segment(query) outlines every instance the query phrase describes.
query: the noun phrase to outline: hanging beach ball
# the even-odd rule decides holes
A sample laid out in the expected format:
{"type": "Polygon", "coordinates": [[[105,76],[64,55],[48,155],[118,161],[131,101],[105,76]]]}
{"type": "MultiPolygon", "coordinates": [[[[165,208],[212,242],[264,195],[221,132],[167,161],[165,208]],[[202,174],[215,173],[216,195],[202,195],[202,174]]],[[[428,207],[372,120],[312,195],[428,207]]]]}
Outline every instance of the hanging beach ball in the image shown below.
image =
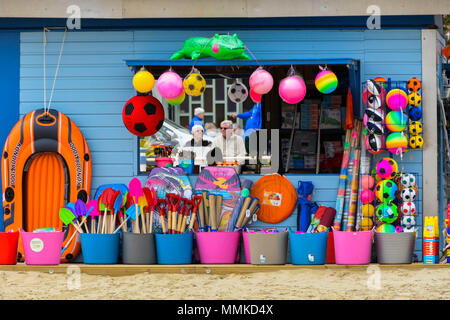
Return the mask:
{"type": "Polygon", "coordinates": [[[394,154],[396,154],[403,153],[408,146],[408,140],[406,136],[403,132],[394,132],[390,134],[389,134],[386,139],[386,147],[388,151],[394,154]]]}
{"type": "Polygon", "coordinates": [[[387,223],[383,223],[377,227],[376,232],[383,233],[392,233],[396,232],[396,227],[394,225],[387,223]]]}
{"type": "Polygon", "coordinates": [[[408,102],[408,97],[405,91],[401,89],[397,88],[393,89],[388,92],[386,98],[386,102],[388,106],[391,110],[397,111],[401,111],[402,110],[407,106],[408,102]]]}
{"type": "Polygon", "coordinates": [[[250,89],[250,96],[253,102],[258,103],[260,103],[262,98],[262,95],[258,94],[251,88],[250,89]]]}
{"type": "Polygon", "coordinates": [[[418,92],[421,88],[421,84],[420,80],[416,77],[411,77],[407,82],[407,88],[410,93],[414,92],[418,92]]]}
{"type": "Polygon", "coordinates": [[[140,92],[141,93],[147,93],[151,91],[153,89],[155,81],[154,77],[149,71],[145,70],[141,70],[136,73],[133,78],[133,85],[136,91],[140,92]]]}
{"type": "Polygon", "coordinates": [[[148,95],[144,96],[135,96],[128,100],[123,109],[122,116],[123,123],[130,132],[135,135],[140,137],[149,136],[155,134],[163,125],[165,116],[164,109],[160,102],[152,96],[148,95]]]}
{"type": "Polygon", "coordinates": [[[315,85],[319,92],[326,94],[332,93],[337,87],[338,85],[338,81],[337,77],[332,71],[328,70],[324,70],[317,74],[317,75],[315,79],[315,85]]]}
{"type": "Polygon", "coordinates": [[[179,105],[184,102],[186,96],[184,91],[182,91],[180,95],[177,97],[173,99],[166,99],[166,101],[170,104],[175,106],[179,105]]]}
{"type": "Polygon", "coordinates": [[[295,104],[301,102],[304,98],[306,94],[306,87],[305,83],[301,77],[297,76],[290,76],[285,78],[280,82],[279,89],[279,94],[283,101],[289,104],[295,104]]]}
{"type": "Polygon", "coordinates": [[[267,93],[272,89],[273,85],[273,78],[271,74],[267,71],[263,69],[257,69],[257,70],[253,72],[249,79],[249,83],[250,87],[254,90],[254,92],[261,95],[267,93]]]}
{"type": "Polygon", "coordinates": [[[241,83],[237,82],[235,82],[229,87],[228,92],[228,96],[231,101],[235,103],[241,103],[245,101],[247,99],[248,95],[248,91],[245,85],[241,83]]]}
{"type": "Polygon", "coordinates": [[[161,96],[167,99],[173,99],[179,96],[183,89],[183,82],[181,78],[177,73],[170,71],[164,73],[158,78],[157,85],[157,89],[161,96]]]}
{"type": "Polygon", "coordinates": [[[193,72],[188,75],[183,81],[183,86],[186,93],[187,94],[191,96],[200,96],[206,89],[206,82],[204,78],[201,74],[193,72]]]}
{"type": "Polygon", "coordinates": [[[406,115],[401,111],[390,111],[387,115],[385,120],[385,124],[387,129],[392,132],[399,132],[403,131],[406,127],[408,119],[406,115]]]}

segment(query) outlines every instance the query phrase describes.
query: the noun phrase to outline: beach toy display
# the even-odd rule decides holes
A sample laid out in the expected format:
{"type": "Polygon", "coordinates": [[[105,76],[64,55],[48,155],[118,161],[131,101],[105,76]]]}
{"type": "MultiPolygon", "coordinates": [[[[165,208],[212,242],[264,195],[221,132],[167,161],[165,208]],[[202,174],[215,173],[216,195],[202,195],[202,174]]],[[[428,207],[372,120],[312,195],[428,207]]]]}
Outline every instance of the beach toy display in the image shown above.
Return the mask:
{"type": "Polygon", "coordinates": [[[333,92],[337,88],[338,84],[338,80],[336,74],[329,70],[319,67],[322,71],[318,73],[315,79],[315,85],[318,91],[324,94],[329,94],[333,92]]]}
{"type": "Polygon", "coordinates": [[[25,263],[28,265],[57,265],[60,263],[61,251],[63,247],[63,242],[64,232],[53,230],[55,231],[41,232],[35,229],[35,232],[21,232],[21,235],[25,258],[25,263]]]}

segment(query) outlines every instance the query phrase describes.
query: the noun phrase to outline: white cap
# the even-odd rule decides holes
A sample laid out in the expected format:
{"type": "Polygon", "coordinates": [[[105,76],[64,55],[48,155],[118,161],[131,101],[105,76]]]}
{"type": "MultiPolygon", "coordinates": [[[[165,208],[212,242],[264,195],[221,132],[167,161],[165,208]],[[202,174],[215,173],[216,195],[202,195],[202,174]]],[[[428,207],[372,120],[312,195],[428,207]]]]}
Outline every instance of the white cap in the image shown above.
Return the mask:
{"type": "Polygon", "coordinates": [[[194,115],[198,115],[202,113],[205,113],[205,110],[203,108],[199,107],[197,108],[195,108],[194,111],[194,115]]]}
{"type": "Polygon", "coordinates": [[[197,124],[193,126],[191,132],[193,133],[198,130],[201,130],[202,132],[204,131],[202,126],[198,124],[197,124]]]}

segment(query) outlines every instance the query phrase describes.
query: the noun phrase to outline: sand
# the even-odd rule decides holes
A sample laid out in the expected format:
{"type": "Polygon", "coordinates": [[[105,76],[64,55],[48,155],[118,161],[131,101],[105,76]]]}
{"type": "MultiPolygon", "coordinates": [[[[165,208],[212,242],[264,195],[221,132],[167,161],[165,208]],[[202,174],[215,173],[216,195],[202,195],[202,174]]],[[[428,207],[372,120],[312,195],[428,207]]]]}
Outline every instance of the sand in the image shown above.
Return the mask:
{"type": "Polygon", "coordinates": [[[150,274],[146,273],[118,277],[81,274],[77,275],[53,274],[30,271],[0,271],[0,299],[148,299],[212,299],[216,300],[229,299],[233,300],[254,299],[258,300],[277,299],[287,300],[308,299],[381,299],[389,300],[396,299],[450,299],[450,268],[396,269],[380,269],[374,264],[367,269],[324,269],[304,268],[296,270],[284,270],[275,272],[217,275],[209,274],[150,274]]]}

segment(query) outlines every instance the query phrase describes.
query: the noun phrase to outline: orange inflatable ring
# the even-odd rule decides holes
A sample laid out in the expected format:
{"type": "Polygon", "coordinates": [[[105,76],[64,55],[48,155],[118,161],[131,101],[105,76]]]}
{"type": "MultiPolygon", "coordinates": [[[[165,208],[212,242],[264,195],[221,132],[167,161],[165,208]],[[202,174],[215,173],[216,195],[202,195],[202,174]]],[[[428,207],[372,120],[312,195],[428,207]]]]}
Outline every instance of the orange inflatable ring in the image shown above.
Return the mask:
{"type": "Polygon", "coordinates": [[[271,175],[266,175],[259,179],[254,185],[251,192],[251,196],[259,199],[260,209],[257,214],[258,219],[264,222],[276,224],[284,220],[290,216],[296,208],[297,200],[297,196],[295,188],[287,178],[278,174],[269,174],[271,175]]]}
{"type": "MultiPolygon", "coordinates": [[[[91,172],[92,168],[90,151],[87,142],[79,129],[72,120],[62,113],[52,109],[45,113],[43,109],[30,112],[20,119],[11,131],[4,145],[2,157],[2,179],[4,220],[5,232],[24,230],[30,232],[38,228],[53,228],[65,232],[64,237],[63,247],[67,246],[61,257],[61,262],[66,262],[75,258],[81,249],[80,237],[75,237],[71,242],[67,243],[75,231],[74,226],[64,227],[59,217],[59,209],[69,202],[74,202],[78,199],[85,201],[89,198],[91,183],[91,172]]],[[[22,241],[19,241],[19,258],[23,259],[22,241]]]]}

